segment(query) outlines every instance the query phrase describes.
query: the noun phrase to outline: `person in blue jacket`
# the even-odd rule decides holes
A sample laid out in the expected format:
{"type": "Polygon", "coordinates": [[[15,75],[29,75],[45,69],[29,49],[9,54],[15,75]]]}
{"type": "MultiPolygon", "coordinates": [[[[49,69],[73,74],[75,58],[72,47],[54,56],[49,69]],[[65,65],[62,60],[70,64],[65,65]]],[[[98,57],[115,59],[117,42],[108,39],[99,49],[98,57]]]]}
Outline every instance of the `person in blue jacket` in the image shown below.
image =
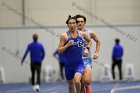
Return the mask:
{"type": "Polygon", "coordinates": [[[63,81],[64,79],[64,73],[63,75],[64,68],[65,58],[63,53],[59,54],[57,49],[53,54],[53,55],[59,62],[60,72],[60,76],[63,81]]]}
{"type": "Polygon", "coordinates": [[[33,90],[38,91],[40,90],[40,86],[39,88],[40,84],[40,80],[41,66],[42,60],[43,60],[45,56],[45,52],[44,48],[42,44],[38,42],[38,34],[33,34],[32,39],[33,37],[33,43],[32,41],[29,45],[28,43],[28,46],[22,59],[21,64],[22,65],[28,53],[30,53],[30,57],[31,63],[30,62],[31,72],[31,81],[33,88],[33,90]],[[37,71],[37,83],[35,83],[35,74],[37,71]]]}
{"type": "Polygon", "coordinates": [[[119,41],[120,43],[120,39],[116,38],[118,39],[115,39],[115,46],[113,47],[112,56],[112,73],[113,79],[117,78],[115,77],[115,73],[114,70],[115,66],[118,66],[119,72],[119,79],[122,80],[122,62],[123,52],[123,48],[120,44],[119,41]]]}

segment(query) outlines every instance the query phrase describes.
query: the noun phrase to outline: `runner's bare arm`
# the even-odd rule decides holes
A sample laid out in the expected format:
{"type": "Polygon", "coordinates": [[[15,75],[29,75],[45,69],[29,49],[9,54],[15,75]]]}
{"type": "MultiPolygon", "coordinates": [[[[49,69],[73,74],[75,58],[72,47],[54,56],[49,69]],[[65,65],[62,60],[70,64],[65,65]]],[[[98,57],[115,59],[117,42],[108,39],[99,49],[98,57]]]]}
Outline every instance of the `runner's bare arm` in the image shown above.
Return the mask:
{"type": "Polygon", "coordinates": [[[91,47],[92,43],[92,42],[89,36],[84,32],[82,32],[83,37],[88,43],[86,47],[89,48],[91,47]]]}
{"type": "Polygon", "coordinates": [[[67,48],[73,44],[73,41],[72,40],[70,41],[66,44],[65,44],[67,40],[67,36],[66,33],[63,33],[60,38],[60,40],[58,48],[58,53],[63,53],[67,48]]]}
{"type": "Polygon", "coordinates": [[[90,35],[92,39],[96,42],[96,48],[93,58],[96,59],[98,58],[99,51],[101,42],[100,41],[98,36],[92,31],[90,31],[90,35]]]}
{"type": "Polygon", "coordinates": [[[92,31],[90,33],[91,38],[96,42],[96,48],[95,53],[99,53],[100,45],[101,43],[98,36],[92,31]]]}

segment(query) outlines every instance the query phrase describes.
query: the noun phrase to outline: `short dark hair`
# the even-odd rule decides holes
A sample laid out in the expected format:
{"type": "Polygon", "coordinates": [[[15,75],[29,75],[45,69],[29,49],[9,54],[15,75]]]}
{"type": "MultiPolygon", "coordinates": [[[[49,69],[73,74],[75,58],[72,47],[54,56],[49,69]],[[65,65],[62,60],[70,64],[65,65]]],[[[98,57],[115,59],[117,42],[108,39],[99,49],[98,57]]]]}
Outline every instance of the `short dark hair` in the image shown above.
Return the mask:
{"type": "Polygon", "coordinates": [[[75,17],[71,17],[71,15],[69,15],[67,20],[66,23],[67,25],[70,19],[74,19],[76,22],[76,17],[74,16],[75,17]]]}
{"type": "Polygon", "coordinates": [[[83,18],[85,23],[86,23],[86,17],[82,15],[78,14],[74,17],[76,17],[76,22],[77,20],[77,18],[83,18]]]}
{"type": "Polygon", "coordinates": [[[38,34],[35,33],[35,35],[34,33],[32,37],[34,41],[37,41],[38,39],[38,34]]]}
{"type": "Polygon", "coordinates": [[[121,41],[120,40],[119,38],[116,38],[115,41],[117,44],[121,41]]]}

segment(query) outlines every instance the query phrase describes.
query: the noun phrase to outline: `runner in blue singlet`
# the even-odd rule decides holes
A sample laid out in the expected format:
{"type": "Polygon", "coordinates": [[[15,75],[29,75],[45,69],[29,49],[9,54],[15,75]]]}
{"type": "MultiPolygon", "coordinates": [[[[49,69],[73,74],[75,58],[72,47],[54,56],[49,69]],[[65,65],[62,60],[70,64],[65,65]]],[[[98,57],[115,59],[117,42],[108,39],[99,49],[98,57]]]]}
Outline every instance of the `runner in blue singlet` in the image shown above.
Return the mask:
{"type": "Polygon", "coordinates": [[[60,53],[64,53],[65,59],[65,71],[66,79],[68,80],[69,92],[70,93],[74,93],[74,83],[76,88],[77,93],[80,93],[81,87],[81,82],[80,82],[82,77],[84,66],[84,64],[82,58],[83,46],[84,42],[83,44],[83,39],[87,40],[88,43],[86,47],[90,47],[92,42],[91,41],[89,37],[87,36],[85,32],[81,32],[76,30],[76,18],[74,17],[69,17],[67,21],[66,22],[67,25],[69,29],[68,32],[66,32],[61,35],[60,42],[58,48],[58,52],[60,53]]]}

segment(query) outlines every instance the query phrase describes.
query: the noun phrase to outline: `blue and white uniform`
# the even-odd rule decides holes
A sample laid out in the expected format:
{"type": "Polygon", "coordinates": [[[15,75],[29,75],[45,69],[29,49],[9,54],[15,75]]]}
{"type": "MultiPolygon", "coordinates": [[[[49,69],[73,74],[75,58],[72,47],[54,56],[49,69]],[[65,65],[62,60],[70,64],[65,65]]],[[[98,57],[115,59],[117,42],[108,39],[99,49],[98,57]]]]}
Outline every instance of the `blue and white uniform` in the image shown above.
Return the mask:
{"type": "Polygon", "coordinates": [[[83,40],[80,32],[78,30],[77,33],[78,31],[78,36],[76,38],[72,38],[69,32],[69,31],[67,32],[68,38],[68,39],[66,43],[64,44],[67,44],[70,40],[74,40],[74,44],[70,46],[66,49],[64,53],[65,57],[65,72],[66,78],[67,80],[71,80],[73,79],[76,72],[78,72],[82,74],[83,74],[84,64],[82,58],[83,45],[81,44],[83,44],[83,40]]]}
{"type": "MultiPolygon", "coordinates": [[[[92,67],[91,52],[91,50],[89,48],[88,55],[86,56],[83,55],[82,59],[83,59],[84,64],[85,68],[88,67],[92,67]]],[[[85,32],[90,38],[90,34],[88,30],[86,29],[85,28],[85,32]]],[[[85,39],[84,42],[85,46],[87,46],[87,41],[85,39]]],[[[84,49],[85,49],[85,48],[84,47],[84,49]]]]}

